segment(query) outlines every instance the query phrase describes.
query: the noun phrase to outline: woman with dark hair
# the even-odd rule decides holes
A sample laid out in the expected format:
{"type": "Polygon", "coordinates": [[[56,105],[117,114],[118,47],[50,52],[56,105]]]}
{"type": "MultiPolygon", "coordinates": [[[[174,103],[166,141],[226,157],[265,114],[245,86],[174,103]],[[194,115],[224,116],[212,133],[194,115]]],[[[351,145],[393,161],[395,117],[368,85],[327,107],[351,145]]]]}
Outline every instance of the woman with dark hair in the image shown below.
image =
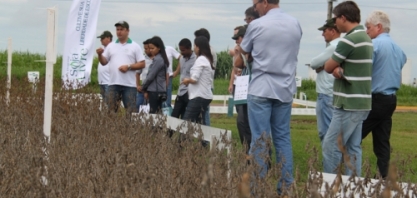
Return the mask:
{"type": "Polygon", "coordinates": [[[213,62],[213,58],[210,47],[208,39],[202,36],[198,36],[194,41],[194,51],[197,56],[197,58],[194,64],[190,70],[190,78],[184,78],[181,83],[186,85],[188,88],[189,101],[187,105],[186,111],[183,119],[198,123],[205,124],[200,122],[203,121],[204,123],[205,114],[213,98],[213,94],[211,90],[213,79],[212,74],[214,71],[213,62]]]}
{"type": "Polygon", "coordinates": [[[169,66],[169,62],[165,51],[165,47],[163,42],[161,38],[157,36],[155,36],[149,40],[148,48],[149,48],[151,54],[154,56],[152,64],[150,65],[146,80],[142,86],[142,89],[145,93],[145,99],[149,101],[150,110],[149,113],[157,113],[162,108],[162,104],[166,99],[166,92],[167,86],[166,75],[167,67],[169,66]]]}

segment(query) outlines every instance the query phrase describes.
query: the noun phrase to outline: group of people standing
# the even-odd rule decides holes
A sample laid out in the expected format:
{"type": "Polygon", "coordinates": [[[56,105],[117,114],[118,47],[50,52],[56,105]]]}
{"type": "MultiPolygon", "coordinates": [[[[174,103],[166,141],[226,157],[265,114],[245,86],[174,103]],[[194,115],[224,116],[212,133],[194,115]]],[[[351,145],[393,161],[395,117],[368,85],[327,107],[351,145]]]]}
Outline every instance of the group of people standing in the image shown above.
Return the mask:
{"type": "MultiPolygon", "coordinates": [[[[393,113],[396,107],[396,92],[401,86],[401,71],[407,59],[403,51],[389,36],[390,22],[388,15],[381,11],[372,12],[367,19],[364,26],[360,25],[361,19],[359,6],[354,1],[344,1],[336,6],[333,11],[334,18],[328,20],[319,29],[327,44],[326,49],[312,60],[311,66],[318,74],[316,82],[318,97],[316,110],[318,134],[322,145],[323,167],[325,173],[337,173],[339,165],[343,162],[346,166],[344,174],[361,176],[362,154],[361,141],[372,131],[374,153],[377,157],[378,172],[381,178],[386,178],[388,174],[391,149],[390,140],[393,113]],[[340,146],[344,147],[347,151],[340,151],[340,146]],[[347,155],[342,159],[342,152],[347,155]],[[341,146],[337,141],[341,138],[341,146]],[[340,33],[346,33],[343,38],[340,33]]],[[[229,53],[234,57],[234,67],[229,85],[229,92],[234,93],[234,74],[243,73],[248,66],[251,71],[247,105],[235,105],[238,113],[237,124],[242,144],[246,145],[247,151],[259,166],[258,175],[262,178],[266,176],[269,165],[264,156],[272,153],[265,142],[265,138],[271,138],[276,151],[276,163],[282,163],[281,176],[277,185],[279,195],[293,183],[293,160],[290,133],[290,122],[292,98],[296,91],[295,78],[297,59],[302,32],[298,20],[282,12],[279,6],[279,0],[254,0],[253,9],[261,18],[246,14],[245,22],[248,18],[248,25],[235,28],[236,49],[229,53]]]]}
{"type": "Polygon", "coordinates": [[[396,108],[396,91],[401,87],[401,71],[407,60],[406,56],[399,46],[389,37],[390,27],[390,20],[387,14],[381,11],[373,11],[367,18],[365,22],[366,30],[361,24],[360,10],[356,3],[349,0],[340,4],[333,10],[334,18],[327,20],[324,26],[319,28],[328,45],[326,49],[312,60],[311,66],[318,74],[316,82],[316,89],[318,96],[316,109],[317,115],[317,125],[322,146],[324,172],[336,174],[338,165],[342,162],[342,153],[339,149],[338,138],[342,138],[342,143],[346,150],[348,158],[344,158],[347,175],[361,175],[362,159],[361,141],[372,132],[373,144],[373,149],[376,156],[379,176],[385,179],[388,175],[391,148],[390,139],[392,124],[392,116],[396,108]],[[344,37],[340,39],[340,33],[347,33],[344,37]]]}
{"type": "MultiPolygon", "coordinates": [[[[319,29],[328,45],[325,50],[312,60],[311,65],[317,72],[316,90],[318,94],[317,109],[317,128],[322,147],[324,173],[335,173],[342,162],[353,165],[347,168],[345,174],[359,176],[361,172],[362,156],[361,142],[371,131],[379,172],[383,178],[387,177],[391,150],[389,141],[391,132],[392,121],[391,117],[396,107],[396,91],[400,88],[401,70],[406,61],[406,57],[404,53],[389,36],[390,26],[389,18],[384,12],[378,11],[371,13],[365,23],[366,29],[361,24],[360,9],[354,1],[344,1],[336,6],[333,11],[334,18],[328,20],[319,29]],[[339,149],[338,138],[342,138],[342,143],[349,157],[342,160],[342,153],[339,149]],[[340,33],[347,33],[342,39],[340,33]]],[[[281,176],[277,185],[277,190],[280,195],[293,183],[293,156],[290,132],[290,124],[293,96],[296,92],[295,78],[302,31],[297,19],[283,12],[279,7],[279,0],[253,0],[253,5],[244,12],[246,25],[235,27],[233,38],[236,42],[236,47],[229,52],[233,59],[232,73],[228,89],[230,93],[234,93],[234,82],[237,75],[250,74],[247,103],[235,105],[238,113],[237,124],[241,141],[259,168],[257,174],[261,178],[265,178],[269,167],[269,162],[264,156],[270,154],[271,148],[267,147],[266,139],[271,137],[276,153],[276,163],[282,163],[281,176]]],[[[145,55],[139,45],[129,38],[129,25],[124,20],[115,24],[118,38],[114,43],[110,32],[105,31],[100,37],[105,49],[96,49],[100,62],[99,71],[107,66],[109,75],[99,75],[99,81],[103,96],[110,109],[117,110],[117,101],[120,97],[128,111],[132,112],[146,101],[150,103],[150,113],[155,113],[171,102],[172,78],[180,75],[180,84],[173,111],[171,116],[204,124],[209,125],[209,105],[213,97],[213,81],[217,58],[209,43],[211,34],[204,28],[195,31],[194,47],[189,39],[184,38],[178,43],[180,54],[170,47],[165,46],[161,38],[156,36],[143,42],[145,55]],[[176,71],[172,70],[172,58],[180,59],[176,71]]]]}
{"type": "Polygon", "coordinates": [[[149,113],[159,113],[163,107],[171,107],[172,85],[172,78],[180,73],[181,84],[180,85],[172,114],[173,117],[209,125],[209,112],[208,108],[213,96],[213,82],[215,67],[217,57],[209,44],[210,35],[208,31],[203,28],[195,31],[194,47],[189,39],[184,38],[179,43],[181,54],[172,47],[164,45],[163,41],[160,37],[155,36],[143,42],[144,53],[140,46],[129,38],[129,24],[125,21],[120,21],[115,24],[117,35],[117,40],[112,43],[112,34],[108,31],[104,31],[99,37],[104,48],[98,48],[97,51],[99,62],[98,70],[100,90],[105,102],[110,110],[114,111],[118,111],[118,101],[121,100],[128,113],[137,112],[140,105],[149,104],[149,113]],[[173,59],[179,59],[179,64],[174,72],[172,67],[173,59]]]}

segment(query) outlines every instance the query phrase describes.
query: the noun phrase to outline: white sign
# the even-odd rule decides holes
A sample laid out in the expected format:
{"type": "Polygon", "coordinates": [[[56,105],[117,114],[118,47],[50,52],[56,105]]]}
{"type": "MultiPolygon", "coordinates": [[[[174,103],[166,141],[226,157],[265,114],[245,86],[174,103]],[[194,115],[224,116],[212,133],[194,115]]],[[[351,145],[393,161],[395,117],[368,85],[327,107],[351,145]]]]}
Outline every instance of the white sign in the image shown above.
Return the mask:
{"type": "Polygon", "coordinates": [[[235,90],[234,101],[235,103],[239,101],[243,101],[247,100],[248,91],[249,83],[249,75],[245,75],[243,76],[239,76],[236,78],[235,85],[235,90]]]}
{"type": "Polygon", "coordinates": [[[28,81],[31,83],[37,83],[39,80],[40,75],[38,71],[28,71],[28,81]]]}
{"type": "Polygon", "coordinates": [[[300,76],[296,76],[295,78],[296,82],[296,86],[299,87],[303,86],[302,85],[302,77],[300,76]]]}
{"type": "Polygon", "coordinates": [[[70,9],[65,37],[65,41],[62,65],[62,79],[64,83],[64,87],[67,89],[76,89],[85,86],[89,81],[92,68],[93,56],[95,53],[94,44],[96,40],[96,30],[99,11],[101,0],[74,0],[70,9]]]}

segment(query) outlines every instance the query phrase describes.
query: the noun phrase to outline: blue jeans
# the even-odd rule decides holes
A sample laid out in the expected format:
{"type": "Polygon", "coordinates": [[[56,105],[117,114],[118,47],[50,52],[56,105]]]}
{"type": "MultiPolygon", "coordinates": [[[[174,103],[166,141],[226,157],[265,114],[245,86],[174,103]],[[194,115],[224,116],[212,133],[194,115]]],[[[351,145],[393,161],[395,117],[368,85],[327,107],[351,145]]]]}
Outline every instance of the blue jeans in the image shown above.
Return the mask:
{"type": "Polygon", "coordinates": [[[100,86],[100,93],[102,97],[104,103],[107,103],[107,97],[108,99],[107,93],[108,95],[108,85],[106,84],[102,84],[98,85],[100,86]]]}
{"type": "Polygon", "coordinates": [[[139,106],[145,104],[144,93],[140,92],[137,92],[136,97],[136,110],[139,110],[139,106]]]}
{"type": "Polygon", "coordinates": [[[317,122],[317,126],[319,137],[321,142],[323,142],[324,137],[326,134],[328,130],[332,117],[334,108],[333,105],[333,97],[331,96],[325,95],[327,94],[318,93],[317,103],[316,108],[317,122]]]}
{"type": "MultiPolygon", "coordinates": [[[[361,176],[362,154],[361,144],[362,136],[362,125],[363,121],[368,117],[369,111],[347,111],[339,108],[335,108],[333,112],[333,116],[326,135],[323,140],[322,144],[323,164],[324,172],[337,174],[337,167],[342,161],[342,154],[339,148],[338,143],[338,139],[340,134],[342,134],[342,142],[345,147],[350,160],[349,160],[356,172],[357,176],[361,176]]],[[[346,175],[352,175],[353,171],[351,168],[346,167],[346,175]]],[[[343,163],[347,163],[346,161],[343,163]]]]}
{"type": "Polygon", "coordinates": [[[166,103],[169,107],[173,107],[171,106],[172,98],[172,84],[173,76],[171,76],[170,75],[168,84],[167,89],[167,98],[166,103]]]}
{"type": "MultiPolygon", "coordinates": [[[[205,112],[204,119],[204,125],[209,126],[211,125],[210,118],[210,106],[209,104],[205,112]]],[[[213,94],[213,87],[211,90],[213,94]]]]}
{"type": "Polygon", "coordinates": [[[248,95],[248,105],[249,123],[252,134],[251,144],[249,154],[254,156],[255,161],[260,168],[257,172],[261,178],[265,178],[268,168],[268,164],[265,158],[269,154],[269,149],[266,144],[265,139],[261,139],[262,136],[267,138],[271,137],[276,151],[276,163],[282,163],[282,175],[278,182],[277,187],[278,192],[280,193],[282,189],[283,181],[288,188],[293,182],[293,156],[290,132],[290,120],[291,116],[292,102],[284,103],[279,100],[260,97],[252,95],[248,95]]]}
{"type": "Polygon", "coordinates": [[[124,106],[128,113],[134,112],[135,111],[136,103],[136,95],[137,91],[136,87],[130,87],[118,85],[110,85],[108,89],[108,97],[109,95],[108,105],[110,109],[115,111],[115,113],[118,109],[118,108],[117,104],[120,99],[122,100],[124,106]]]}

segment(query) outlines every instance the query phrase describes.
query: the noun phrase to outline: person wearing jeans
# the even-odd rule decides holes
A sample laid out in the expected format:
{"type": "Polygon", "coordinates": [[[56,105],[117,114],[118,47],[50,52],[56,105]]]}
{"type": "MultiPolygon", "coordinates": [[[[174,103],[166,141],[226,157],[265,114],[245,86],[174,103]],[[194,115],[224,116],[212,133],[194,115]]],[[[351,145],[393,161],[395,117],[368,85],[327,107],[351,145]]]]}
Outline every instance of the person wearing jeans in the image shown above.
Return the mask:
{"type": "Polygon", "coordinates": [[[342,161],[342,151],[338,148],[345,147],[346,151],[343,162],[346,166],[346,170],[344,174],[360,176],[361,172],[362,151],[361,146],[361,138],[362,124],[368,115],[371,108],[371,88],[372,56],[373,52],[372,41],[366,33],[363,26],[359,25],[360,21],[360,10],[356,3],[352,1],[344,1],[335,7],[333,11],[334,17],[333,19],[339,31],[346,34],[339,42],[331,58],[325,63],[324,70],[328,73],[332,73],[335,78],[333,89],[333,104],[335,108],[329,128],[322,142],[323,164],[324,172],[329,173],[339,173],[338,167],[342,161]],[[341,145],[337,140],[342,137],[341,145]]]}
{"type": "Polygon", "coordinates": [[[252,75],[248,90],[248,105],[249,123],[252,134],[251,147],[249,153],[254,159],[256,169],[254,175],[265,179],[268,168],[268,162],[267,157],[270,149],[268,148],[264,138],[271,138],[276,151],[276,162],[282,165],[281,174],[277,184],[277,191],[279,195],[283,195],[293,182],[293,160],[292,147],[290,133],[290,121],[293,97],[296,91],[296,83],[295,79],[296,69],[298,63],[297,59],[302,33],[300,25],[297,19],[285,13],[279,8],[278,1],[260,1],[253,6],[261,17],[251,22],[247,29],[239,49],[239,53],[247,54],[251,54],[253,58],[252,67],[252,75]],[[280,36],[276,35],[278,31],[280,36]]]}
{"type": "Polygon", "coordinates": [[[331,57],[335,50],[337,45],[340,40],[340,33],[331,18],[321,27],[317,29],[321,31],[324,38],[325,42],[329,44],[324,51],[317,56],[313,58],[310,64],[311,68],[315,70],[317,74],[316,85],[316,92],[318,93],[317,100],[316,110],[317,120],[317,127],[320,141],[322,142],[327,131],[332,118],[332,114],[334,109],[333,104],[333,89],[334,77],[323,70],[324,65],[327,60],[331,57]]]}
{"type": "MultiPolygon", "coordinates": [[[[108,101],[112,104],[117,104],[116,101],[118,101],[121,97],[124,106],[127,110],[127,112],[132,112],[136,111],[132,108],[136,107],[136,92],[137,92],[135,87],[129,87],[117,85],[111,85],[113,86],[109,86],[108,91],[109,92],[108,97],[108,101]]],[[[110,106],[111,109],[116,109],[118,108],[114,106],[110,106]]]]}
{"type": "Polygon", "coordinates": [[[349,162],[344,162],[346,166],[346,170],[345,175],[352,175],[356,171],[357,175],[360,175],[361,165],[362,167],[362,162],[361,155],[362,157],[361,140],[361,133],[363,120],[365,120],[369,113],[369,111],[347,111],[340,108],[336,108],[333,112],[333,116],[327,133],[324,139],[322,144],[323,156],[323,164],[324,172],[329,173],[337,173],[337,167],[340,163],[342,158],[342,153],[339,148],[338,141],[339,135],[342,139],[342,143],[346,148],[347,153],[350,157],[349,158],[349,162]],[[347,165],[346,163],[353,165],[351,166],[347,165]]]}
{"type": "Polygon", "coordinates": [[[257,163],[260,167],[259,176],[265,177],[268,169],[268,164],[263,157],[268,153],[270,153],[270,148],[266,146],[265,138],[272,138],[273,145],[276,150],[276,159],[278,164],[282,162],[282,178],[277,187],[282,189],[282,183],[284,180],[287,185],[293,182],[292,176],[293,168],[293,157],[290,130],[290,122],[292,106],[292,100],[289,102],[283,102],[277,99],[272,99],[264,97],[260,97],[249,94],[248,97],[248,103],[249,123],[252,133],[252,137],[250,154],[254,156],[257,163]]]}
{"type": "Polygon", "coordinates": [[[98,55],[99,62],[104,66],[108,67],[110,76],[109,81],[108,94],[109,98],[108,105],[111,111],[117,111],[118,109],[117,102],[121,96],[125,108],[127,109],[127,113],[131,113],[135,111],[136,104],[136,84],[135,71],[145,67],[145,59],[143,55],[143,52],[140,46],[129,38],[129,24],[125,21],[120,21],[115,24],[118,39],[107,46],[105,51],[101,48],[97,49],[96,51],[98,55]]]}

